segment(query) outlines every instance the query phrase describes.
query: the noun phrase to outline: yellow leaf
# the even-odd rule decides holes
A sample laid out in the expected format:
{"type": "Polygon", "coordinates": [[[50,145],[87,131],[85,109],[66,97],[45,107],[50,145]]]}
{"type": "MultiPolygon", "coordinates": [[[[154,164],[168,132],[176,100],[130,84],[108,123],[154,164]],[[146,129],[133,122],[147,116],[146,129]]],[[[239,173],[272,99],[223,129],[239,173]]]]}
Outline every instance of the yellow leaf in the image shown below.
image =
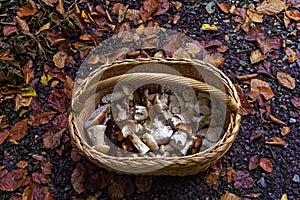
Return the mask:
{"type": "Polygon", "coordinates": [[[60,68],[64,68],[65,66],[68,55],[67,53],[63,51],[60,51],[56,53],[53,57],[53,61],[56,67],[60,68]]]}
{"type": "Polygon", "coordinates": [[[202,30],[211,31],[216,31],[219,29],[214,25],[206,24],[202,24],[202,30]]]}
{"type": "Polygon", "coordinates": [[[35,34],[36,35],[37,35],[41,32],[50,28],[50,22],[47,23],[40,28],[35,34]]]}
{"type": "Polygon", "coordinates": [[[47,74],[48,75],[43,74],[40,81],[43,85],[48,85],[48,82],[53,78],[51,76],[47,74]]]}
{"type": "Polygon", "coordinates": [[[251,52],[250,58],[251,64],[255,64],[258,63],[266,58],[266,56],[261,54],[262,53],[258,50],[255,50],[251,52]]]}
{"type": "Polygon", "coordinates": [[[35,96],[37,95],[35,89],[33,88],[21,88],[21,93],[22,97],[26,97],[35,96]]]}
{"type": "Polygon", "coordinates": [[[232,193],[229,193],[227,190],[226,193],[221,196],[220,200],[240,200],[241,198],[236,195],[232,193]]]}
{"type": "Polygon", "coordinates": [[[288,200],[288,197],[286,193],[284,194],[283,194],[280,200],[288,200]]]}
{"type": "Polygon", "coordinates": [[[281,0],[266,0],[261,3],[261,4],[257,6],[256,11],[257,9],[257,13],[262,14],[271,15],[275,15],[281,12],[285,7],[285,2],[281,0]]]}

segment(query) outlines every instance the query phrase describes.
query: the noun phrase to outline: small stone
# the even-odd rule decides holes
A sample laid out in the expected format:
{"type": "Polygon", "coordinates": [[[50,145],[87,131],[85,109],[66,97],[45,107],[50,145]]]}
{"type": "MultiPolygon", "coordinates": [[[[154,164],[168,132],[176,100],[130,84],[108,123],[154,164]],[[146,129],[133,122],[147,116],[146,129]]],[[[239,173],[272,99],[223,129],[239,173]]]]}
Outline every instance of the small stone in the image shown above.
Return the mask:
{"type": "Polygon", "coordinates": [[[295,174],[297,175],[294,175],[292,180],[297,183],[300,183],[300,179],[299,175],[295,174]]]}
{"type": "Polygon", "coordinates": [[[292,118],[290,118],[289,121],[289,123],[296,123],[296,119],[292,118]]]}
{"type": "Polygon", "coordinates": [[[259,185],[265,188],[266,187],[266,183],[264,177],[261,177],[257,182],[259,185]]]}

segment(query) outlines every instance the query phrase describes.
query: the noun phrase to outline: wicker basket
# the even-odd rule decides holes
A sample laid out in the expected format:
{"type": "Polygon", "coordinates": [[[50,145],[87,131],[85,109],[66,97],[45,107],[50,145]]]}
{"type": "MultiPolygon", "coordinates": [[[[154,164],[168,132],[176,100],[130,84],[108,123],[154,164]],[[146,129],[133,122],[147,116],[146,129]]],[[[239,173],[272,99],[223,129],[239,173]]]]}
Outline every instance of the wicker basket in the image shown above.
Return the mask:
{"type": "Polygon", "coordinates": [[[182,176],[196,174],[197,172],[204,171],[212,165],[227,152],[234,140],[239,130],[241,118],[241,108],[240,101],[234,86],[229,79],[219,70],[211,65],[198,60],[178,59],[160,59],[153,58],[149,59],[129,59],[115,62],[103,65],[94,71],[77,87],[72,100],[72,112],[69,116],[69,128],[73,144],[90,160],[99,166],[118,173],[127,174],[162,175],[182,176]],[[104,154],[93,149],[88,143],[83,130],[83,124],[91,112],[95,109],[95,105],[100,102],[100,98],[104,95],[112,92],[115,85],[120,81],[127,83],[140,80],[156,83],[168,83],[176,85],[183,85],[191,87],[202,92],[207,92],[216,98],[224,100],[227,106],[225,129],[226,131],[221,139],[212,147],[196,154],[179,157],[117,157],[104,154]],[[166,65],[169,70],[157,72],[161,64],[166,65]],[[132,70],[140,66],[146,66],[147,72],[144,70],[132,70]],[[178,73],[184,75],[179,77],[178,73]],[[224,87],[223,92],[220,88],[224,87]],[[222,83],[221,86],[218,81],[222,83]]]}

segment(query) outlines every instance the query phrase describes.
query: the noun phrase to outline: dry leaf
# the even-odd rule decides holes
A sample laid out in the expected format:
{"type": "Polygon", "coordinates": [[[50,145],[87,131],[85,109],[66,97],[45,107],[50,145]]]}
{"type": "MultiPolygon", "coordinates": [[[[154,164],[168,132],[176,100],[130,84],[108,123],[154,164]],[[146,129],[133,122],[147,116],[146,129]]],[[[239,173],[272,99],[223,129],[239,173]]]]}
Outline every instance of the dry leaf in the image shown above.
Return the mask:
{"type": "Polygon", "coordinates": [[[108,189],[109,195],[112,200],[117,200],[129,195],[133,193],[134,191],[134,186],[132,181],[130,177],[128,176],[115,176],[114,179],[113,183],[110,185],[109,185],[108,189]]]}
{"type": "Polygon", "coordinates": [[[28,60],[26,64],[22,67],[22,71],[24,75],[24,80],[26,85],[28,85],[31,81],[32,80],[34,79],[34,73],[33,69],[31,69],[33,65],[33,61],[31,59],[29,60],[28,60]]]}
{"type": "Polygon", "coordinates": [[[259,14],[274,15],[275,15],[281,12],[285,7],[285,2],[281,0],[264,0],[261,4],[257,6],[256,10],[259,14]]]}
{"type": "Polygon", "coordinates": [[[85,191],[85,187],[84,189],[83,183],[85,180],[85,170],[86,170],[84,166],[80,163],[78,163],[71,176],[71,183],[75,191],[79,194],[80,194],[85,191]]]}
{"type": "Polygon", "coordinates": [[[264,60],[266,57],[264,54],[263,56],[259,50],[255,50],[251,52],[250,58],[251,64],[255,64],[260,62],[264,60]]]}
{"type": "Polygon", "coordinates": [[[293,89],[296,87],[296,83],[294,78],[290,76],[290,75],[283,72],[278,72],[276,76],[277,78],[278,83],[282,86],[292,90],[293,89]]]}
{"type": "Polygon", "coordinates": [[[291,130],[288,126],[285,126],[280,129],[281,131],[281,135],[285,136],[289,134],[291,130]]]}
{"type": "Polygon", "coordinates": [[[58,0],[42,0],[42,2],[43,2],[47,5],[51,7],[54,7],[54,4],[56,4],[58,0]]]}
{"type": "Polygon", "coordinates": [[[135,176],[135,184],[139,191],[142,192],[147,192],[151,189],[152,183],[152,177],[150,176],[135,176]]]}
{"type": "Polygon", "coordinates": [[[64,68],[65,66],[68,55],[67,53],[63,51],[60,51],[56,53],[53,57],[53,61],[56,67],[60,68],[64,68]]]}
{"type": "Polygon", "coordinates": [[[264,37],[258,37],[256,41],[259,48],[263,54],[265,54],[271,51],[272,47],[273,47],[271,42],[267,39],[264,37]]]}
{"type": "Polygon", "coordinates": [[[288,47],[286,47],[285,50],[285,52],[288,57],[288,62],[292,63],[296,61],[298,58],[298,57],[295,51],[292,49],[288,47]]]}
{"type": "Polygon", "coordinates": [[[67,110],[66,100],[67,102],[67,97],[65,93],[61,90],[52,90],[48,97],[48,105],[53,108],[62,113],[67,110]]]}
{"type": "Polygon", "coordinates": [[[254,181],[248,171],[245,171],[240,170],[236,171],[236,178],[234,183],[234,187],[237,189],[241,189],[241,188],[245,189],[254,187],[255,184],[254,181]]]}
{"type": "Polygon", "coordinates": [[[52,164],[49,162],[43,162],[41,166],[42,172],[47,175],[50,175],[52,172],[52,164]]]}
{"type": "Polygon", "coordinates": [[[236,173],[234,169],[231,167],[227,169],[227,180],[229,184],[233,182],[234,181],[236,177],[236,173]]]}
{"type": "Polygon", "coordinates": [[[26,134],[28,130],[28,119],[24,119],[20,121],[19,121],[15,124],[14,125],[11,129],[10,132],[11,139],[15,140],[16,141],[17,141],[23,138],[26,134]]]}
{"type": "Polygon", "coordinates": [[[229,13],[229,8],[228,4],[224,3],[220,3],[219,5],[218,3],[218,6],[222,12],[227,13],[225,14],[229,13]]]}
{"type": "Polygon", "coordinates": [[[7,191],[13,191],[21,187],[26,180],[26,171],[22,169],[17,169],[10,172],[7,170],[5,169],[0,171],[0,190],[7,191]]]}
{"type": "Polygon", "coordinates": [[[273,167],[272,163],[269,159],[265,158],[261,158],[259,162],[259,166],[265,171],[269,173],[272,173],[273,169],[273,167]]]}
{"type": "Polygon", "coordinates": [[[219,178],[219,175],[215,174],[217,173],[213,171],[214,172],[210,172],[205,178],[205,181],[207,185],[211,186],[216,184],[219,178]]]}
{"type": "Polygon", "coordinates": [[[245,38],[245,40],[250,41],[255,41],[258,40],[256,39],[260,37],[264,37],[264,35],[265,35],[263,30],[262,29],[258,27],[255,27],[251,29],[246,33],[245,38]]]}
{"type": "Polygon", "coordinates": [[[17,16],[16,17],[17,23],[20,30],[25,34],[29,34],[29,27],[26,21],[21,19],[17,16]]]}
{"type": "Polygon", "coordinates": [[[61,141],[61,139],[63,135],[66,130],[66,128],[64,128],[59,131],[55,133],[49,132],[45,132],[47,133],[43,134],[42,139],[43,137],[43,148],[50,149],[54,149],[60,145],[61,141]]]}
{"type": "Polygon", "coordinates": [[[36,35],[40,34],[42,31],[47,30],[49,29],[51,24],[49,23],[51,22],[49,22],[45,24],[34,34],[36,35]]]}
{"type": "Polygon", "coordinates": [[[284,19],[283,17],[284,24],[286,29],[289,29],[291,22],[290,18],[285,14],[284,15],[284,19]]]}
{"type": "Polygon", "coordinates": [[[292,104],[299,110],[300,108],[300,98],[293,97],[295,98],[291,99],[292,104]]]}
{"type": "Polygon", "coordinates": [[[209,63],[213,65],[218,68],[220,68],[225,62],[225,58],[215,55],[210,55],[212,56],[206,56],[204,59],[204,61],[209,63]]]}
{"type": "Polygon", "coordinates": [[[22,7],[17,11],[17,15],[21,18],[34,15],[37,11],[36,8],[30,6],[32,5],[28,4],[22,7]]]}
{"type": "Polygon", "coordinates": [[[248,166],[248,170],[250,171],[258,168],[258,167],[260,163],[260,157],[257,155],[253,156],[252,156],[249,161],[248,166]]]}
{"type": "Polygon", "coordinates": [[[32,126],[39,126],[44,125],[49,123],[51,119],[55,116],[56,112],[52,111],[45,111],[37,110],[30,114],[28,124],[32,126]]]}
{"type": "Polygon", "coordinates": [[[18,31],[18,28],[16,26],[12,26],[4,25],[3,29],[3,33],[4,37],[6,37],[12,34],[13,33],[18,31]]]}
{"type": "Polygon", "coordinates": [[[250,142],[251,144],[254,140],[264,137],[265,133],[265,131],[261,130],[257,130],[253,132],[252,132],[250,136],[250,142]]]}
{"type": "Polygon", "coordinates": [[[253,12],[252,11],[248,9],[247,12],[246,12],[251,21],[254,22],[259,23],[263,23],[263,15],[253,12]]]}
{"type": "Polygon", "coordinates": [[[221,200],[240,200],[242,199],[238,196],[232,193],[229,193],[227,190],[226,193],[221,196],[220,199],[221,200]]]}
{"type": "Polygon", "coordinates": [[[10,134],[10,132],[9,131],[5,129],[3,132],[0,132],[0,145],[3,144],[3,143],[10,134]]]}
{"type": "Polygon", "coordinates": [[[32,178],[33,182],[40,184],[44,184],[48,182],[49,178],[49,176],[48,178],[45,174],[38,172],[33,172],[32,174],[32,178]]]}
{"type": "Polygon", "coordinates": [[[287,145],[287,142],[284,140],[276,136],[273,136],[273,137],[269,139],[265,142],[266,144],[275,145],[283,146],[287,145]]]}
{"type": "Polygon", "coordinates": [[[244,115],[255,114],[255,112],[254,108],[250,105],[249,101],[245,98],[243,91],[239,85],[235,84],[235,87],[238,93],[238,95],[241,101],[242,109],[242,114],[244,115]]]}
{"type": "Polygon", "coordinates": [[[140,9],[139,13],[143,21],[146,22],[148,19],[154,12],[158,7],[159,3],[159,0],[145,0],[143,1],[143,5],[140,9]]]}
{"type": "Polygon", "coordinates": [[[158,7],[156,11],[154,11],[153,16],[161,15],[166,13],[169,9],[169,0],[159,0],[159,2],[158,7]]]}
{"type": "Polygon", "coordinates": [[[119,3],[115,3],[113,6],[112,10],[113,14],[117,15],[118,13],[119,15],[119,10],[123,8],[125,6],[123,4],[119,3]]]}
{"type": "Polygon", "coordinates": [[[172,57],[173,53],[177,50],[183,46],[183,35],[181,34],[175,34],[171,36],[170,36],[166,43],[163,46],[163,50],[164,50],[167,57],[172,57]]]}
{"type": "Polygon", "coordinates": [[[294,21],[299,21],[300,19],[300,15],[299,11],[295,10],[287,10],[285,13],[285,15],[291,19],[296,20],[294,21]]]}
{"type": "Polygon", "coordinates": [[[286,193],[284,193],[281,198],[280,200],[288,200],[288,197],[286,193]]]}
{"type": "Polygon", "coordinates": [[[183,49],[184,48],[180,48],[176,50],[173,55],[172,58],[183,58],[190,59],[190,54],[183,49]]]}
{"type": "Polygon", "coordinates": [[[28,166],[28,162],[23,160],[19,161],[16,165],[17,167],[23,169],[27,167],[28,166]]]}
{"type": "Polygon", "coordinates": [[[64,15],[65,12],[63,2],[62,0],[58,0],[58,2],[56,6],[56,10],[62,15],[64,15]]]}

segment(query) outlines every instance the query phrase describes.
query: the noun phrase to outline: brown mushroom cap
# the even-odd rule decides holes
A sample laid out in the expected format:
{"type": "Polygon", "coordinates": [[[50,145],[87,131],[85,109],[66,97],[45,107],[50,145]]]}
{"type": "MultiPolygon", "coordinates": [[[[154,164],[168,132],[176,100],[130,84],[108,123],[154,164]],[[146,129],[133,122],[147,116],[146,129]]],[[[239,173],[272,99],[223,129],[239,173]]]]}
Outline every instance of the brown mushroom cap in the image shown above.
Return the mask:
{"type": "Polygon", "coordinates": [[[180,123],[175,126],[176,129],[184,131],[190,135],[192,134],[192,129],[190,125],[182,123],[180,123]]]}

